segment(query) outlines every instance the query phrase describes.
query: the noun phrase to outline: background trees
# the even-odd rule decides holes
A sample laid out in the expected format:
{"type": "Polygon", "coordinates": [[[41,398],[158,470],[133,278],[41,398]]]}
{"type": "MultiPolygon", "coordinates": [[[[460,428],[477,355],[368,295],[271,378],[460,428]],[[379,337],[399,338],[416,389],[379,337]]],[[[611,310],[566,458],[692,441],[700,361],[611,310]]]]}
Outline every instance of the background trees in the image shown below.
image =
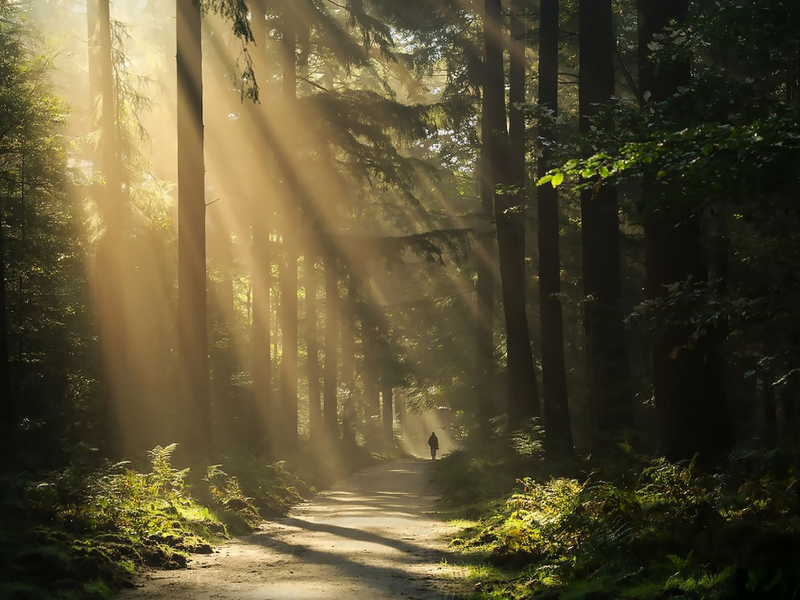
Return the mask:
{"type": "Polygon", "coordinates": [[[99,4],[49,3],[65,22],[49,21],[43,6],[26,22],[5,6],[4,177],[3,237],[6,325],[5,423],[32,445],[48,414],[59,414],[71,440],[114,441],[103,453],[127,455],[191,432],[196,453],[244,444],[253,454],[293,452],[324,438],[335,447],[339,436],[385,448],[399,397],[413,410],[446,423],[456,438],[476,429],[484,441],[541,423],[549,453],[565,456],[636,439],[641,448],[680,458],[721,453],[758,433],[753,414],[770,430],[792,431],[796,410],[796,328],[789,309],[794,298],[793,179],[778,168],[791,162],[797,76],[791,52],[762,53],[757,32],[744,29],[744,53],[732,57],[727,36],[737,18],[751,18],[792,40],[794,15],[771,2],[757,18],[739,3],[713,15],[700,4],[660,4],[564,3],[440,2],[433,8],[417,2],[213,2],[179,11],[179,36],[164,27],[164,5],[99,4]],[[79,17],[90,22],[78,71],[61,61],[51,70],[32,29],[61,34],[79,17]],[[44,92],[37,75],[61,92],[63,80],[81,81],[81,93],[62,92],[75,109],[69,116],[44,92]],[[542,373],[543,421],[529,421],[539,412],[538,370],[542,373]],[[28,404],[28,392],[58,388],[28,404]],[[52,333],[35,319],[52,314],[52,333]],[[32,348],[55,346],[45,360],[32,348]],[[125,31],[149,44],[131,46],[125,31]],[[31,117],[38,97],[48,108],[31,117]],[[101,417],[114,399],[116,417],[101,417]],[[99,292],[86,296],[86,279],[99,292]]]}

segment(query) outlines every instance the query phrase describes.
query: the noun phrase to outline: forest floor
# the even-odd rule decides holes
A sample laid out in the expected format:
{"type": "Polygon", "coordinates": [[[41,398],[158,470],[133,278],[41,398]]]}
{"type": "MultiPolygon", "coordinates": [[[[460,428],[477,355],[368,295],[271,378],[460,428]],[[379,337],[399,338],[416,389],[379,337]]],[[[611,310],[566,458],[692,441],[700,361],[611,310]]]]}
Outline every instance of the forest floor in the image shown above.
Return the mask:
{"type": "Polygon", "coordinates": [[[453,598],[452,585],[464,575],[464,569],[453,564],[459,557],[447,550],[447,540],[455,531],[438,518],[433,505],[435,491],[430,487],[434,464],[430,461],[408,459],[376,466],[353,475],[308,502],[295,507],[287,517],[264,523],[251,535],[235,538],[221,546],[214,554],[193,557],[187,570],[155,571],[147,574],[136,589],[127,590],[120,595],[120,600],[204,600],[247,599],[251,600],[376,598],[437,599],[453,598]]]}

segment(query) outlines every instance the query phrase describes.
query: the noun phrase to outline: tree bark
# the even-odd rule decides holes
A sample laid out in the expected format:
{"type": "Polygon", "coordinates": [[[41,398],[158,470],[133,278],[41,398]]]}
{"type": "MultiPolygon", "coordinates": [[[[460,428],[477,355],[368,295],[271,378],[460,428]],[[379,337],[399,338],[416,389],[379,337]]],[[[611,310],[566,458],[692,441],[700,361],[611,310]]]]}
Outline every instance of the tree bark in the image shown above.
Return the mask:
{"type": "Polygon", "coordinates": [[[336,440],[339,435],[338,427],[337,384],[337,345],[338,323],[339,297],[337,260],[332,252],[328,252],[325,262],[325,319],[324,382],[323,397],[324,409],[323,413],[326,436],[327,440],[336,440]]]}
{"type": "Polygon", "coordinates": [[[8,321],[6,298],[6,263],[5,250],[4,213],[3,206],[0,206],[0,328],[0,380],[0,422],[4,426],[2,430],[7,441],[12,447],[17,422],[15,398],[11,395],[10,379],[9,356],[8,321]]]}
{"type": "Polygon", "coordinates": [[[507,187],[511,182],[509,170],[509,144],[507,132],[504,85],[503,52],[503,32],[500,0],[486,0],[484,22],[485,66],[484,97],[486,120],[483,124],[484,142],[488,142],[488,157],[491,167],[491,180],[494,191],[494,211],[497,228],[503,306],[506,324],[508,379],[508,432],[519,429],[528,418],[539,415],[538,390],[533,362],[525,300],[525,280],[523,270],[525,252],[524,237],[524,203],[520,205],[518,197],[510,194],[507,189],[497,190],[498,186],[507,187]]]}
{"type": "MultiPolygon", "coordinates": [[[[310,440],[315,443],[321,443],[324,437],[323,417],[321,403],[319,352],[319,347],[317,334],[316,259],[318,252],[318,241],[322,236],[319,226],[317,210],[313,202],[305,202],[303,206],[303,223],[305,254],[304,276],[305,274],[306,324],[306,368],[309,409],[309,418],[310,440]]],[[[297,25],[297,39],[299,51],[297,62],[298,66],[298,80],[301,91],[310,86],[307,82],[310,50],[310,27],[304,11],[297,25]]]]}
{"type": "Polygon", "coordinates": [[[357,309],[358,295],[358,280],[353,268],[349,267],[347,275],[348,281],[348,291],[346,303],[345,318],[341,328],[342,344],[341,380],[347,389],[347,396],[343,405],[342,428],[342,436],[345,441],[351,444],[355,444],[355,394],[357,374],[356,369],[356,352],[355,341],[359,330],[357,309]]]}
{"type": "MultiPolygon", "coordinates": [[[[581,193],[583,270],[584,295],[586,299],[584,323],[589,396],[593,419],[593,447],[600,449],[620,441],[625,432],[634,430],[633,402],[630,384],[630,369],[622,303],[622,289],[619,244],[619,221],[616,189],[605,184],[599,190],[587,189],[581,193]]],[[[579,91],[580,131],[587,134],[600,105],[607,103],[614,94],[614,42],[611,0],[580,0],[579,17],[580,84],[579,91]]]]}
{"type": "Polygon", "coordinates": [[[372,307],[365,303],[362,307],[361,325],[363,365],[362,375],[366,428],[365,436],[370,446],[377,447],[380,437],[380,379],[377,356],[378,350],[378,327],[372,307]]]}
{"type": "MultiPolygon", "coordinates": [[[[271,298],[272,258],[270,254],[270,219],[272,212],[269,199],[263,196],[268,187],[266,180],[267,172],[263,165],[267,159],[262,137],[253,132],[251,150],[253,182],[252,197],[252,255],[253,319],[251,332],[253,392],[249,434],[251,451],[257,452],[264,447],[269,451],[274,451],[274,441],[277,435],[276,423],[279,419],[273,403],[272,390],[272,360],[270,355],[271,337],[271,298]]],[[[251,28],[256,45],[253,55],[254,69],[257,77],[266,80],[269,67],[267,50],[266,0],[254,0],[252,8],[251,28]]],[[[255,120],[266,119],[266,110],[263,104],[253,104],[249,111],[255,120]]],[[[254,132],[260,131],[261,127],[253,127],[254,132]]]]}
{"type": "Polygon", "coordinates": [[[406,391],[402,389],[402,392],[396,394],[395,399],[396,415],[400,438],[405,440],[406,432],[406,410],[405,406],[406,400],[406,391]]]}
{"type": "MultiPolygon", "coordinates": [[[[724,386],[715,345],[719,336],[713,331],[687,346],[692,327],[676,325],[655,336],[653,344],[654,390],[659,427],[659,440],[662,452],[670,459],[690,458],[698,452],[706,456],[727,451],[734,440],[724,397],[724,386]]],[[[703,285],[707,280],[707,269],[704,265],[700,218],[681,197],[679,190],[669,190],[661,206],[654,179],[648,176],[644,181],[643,201],[645,213],[645,231],[647,286],[649,298],[658,299],[666,294],[668,285],[689,280],[703,285]]],[[[672,20],[683,21],[688,13],[688,0],[665,2],[654,0],[639,0],[639,44],[640,60],[639,77],[643,103],[646,91],[650,102],[663,102],[690,79],[690,67],[687,61],[676,61],[669,65],[660,64],[656,67],[648,58],[648,45],[672,20]]]]}
{"type": "Polygon", "coordinates": [[[317,335],[317,301],[316,260],[307,249],[304,268],[305,282],[306,316],[307,378],[309,409],[309,417],[310,437],[312,442],[320,443],[324,436],[320,388],[319,350],[317,335]]]}
{"type": "Polygon", "coordinates": [[[123,309],[122,276],[123,203],[121,154],[119,149],[112,53],[110,10],[109,0],[90,0],[86,7],[89,31],[89,56],[90,94],[94,94],[92,101],[92,127],[97,139],[97,145],[92,154],[94,172],[105,180],[104,185],[93,187],[94,197],[104,221],[104,231],[96,249],[95,284],[103,383],[103,401],[101,422],[103,453],[108,457],[119,457],[121,453],[121,435],[119,419],[126,374],[125,339],[125,317],[123,309]]]}
{"type": "Polygon", "coordinates": [[[393,400],[393,390],[391,384],[383,381],[382,398],[383,430],[386,441],[391,444],[394,440],[394,423],[393,400]]]}
{"type": "MultiPolygon", "coordinates": [[[[483,442],[488,442],[491,437],[490,419],[493,415],[494,399],[494,357],[493,312],[494,297],[493,240],[486,235],[482,235],[477,241],[476,291],[477,296],[476,341],[476,356],[477,378],[476,384],[477,410],[480,437],[483,442]]],[[[478,162],[478,173],[481,202],[480,213],[487,224],[491,221],[493,209],[493,195],[487,150],[488,142],[485,138],[480,149],[481,156],[478,162]]],[[[481,112],[486,112],[485,101],[481,112]]],[[[482,121],[486,119],[484,114],[482,121]]]]}
{"type": "Polygon", "coordinates": [[[775,389],[773,386],[773,378],[771,373],[767,370],[761,377],[762,404],[764,424],[764,439],[769,444],[774,444],[777,439],[777,405],[775,389]]]}
{"type": "Polygon", "coordinates": [[[182,418],[188,429],[184,437],[191,452],[199,455],[206,454],[211,450],[212,436],[208,360],[206,280],[205,191],[201,32],[201,16],[198,8],[193,0],[177,0],[178,148],[178,256],[178,335],[179,387],[183,413],[182,418]]]}
{"type": "Polygon", "coordinates": [[[783,419],[783,435],[785,439],[794,440],[797,433],[797,427],[796,406],[797,398],[798,378],[797,373],[792,373],[789,377],[789,382],[784,385],[781,395],[781,404],[783,419]]]}
{"type": "MultiPolygon", "coordinates": [[[[297,287],[298,289],[296,240],[290,240],[289,236],[296,232],[298,223],[297,196],[297,174],[293,172],[294,162],[290,160],[285,162],[283,186],[285,194],[283,210],[283,248],[284,256],[281,266],[281,320],[282,342],[281,377],[281,398],[283,417],[283,425],[281,435],[281,447],[290,452],[294,451],[298,445],[297,426],[298,398],[297,394],[298,362],[297,352],[298,348],[297,287]]],[[[283,25],[283,91],[288,116],[295,113],[297,93],[296,86],[297,76],[295,23],[291,14],[289,10],[284,14],[283,25]]],[[[294,148],[287,151],[294,155],[294,148]]]]}
{"type": "MultiPolygon", "coordinates": [[[[545,444],[548,452],[558,457],[571,456],[573,447],[569,410],[566,373],[561,300],[559,296],[561,289],[560,273],[559,222],[558,190],[549,185],[538,187],[538,239],[539,261],[540,314],[542,345],[542,371],[545,444]]],[[[539,51],[539,105],[554,120],[558,114],[558,58],[559,0],[541,0],[540,7],[539,51]]],[[[554,128],[547,124],[540,127],[541,153],[538,163],[538,177],[543,177],[553,166],[553,148],[556,141],[554,128]]]]}
{"type": "Polygon", "coordinates": [[[526,278],[525,254],[524,250],[526,233],[525,223],[527,202],[526,151],[526,125],[523,107],[526,100],[526,45],[524,37],[526,32],[525,21],[522,12],[526,0],[509,0],[510,22],[509,99],[508,105],[509,143],[509,171],[511,192],[509,200],[518,212],[514,214],[516,231],[519,243],[524,249],[515,256],[518,261],[519,275],[524,289],[526,278]]]}

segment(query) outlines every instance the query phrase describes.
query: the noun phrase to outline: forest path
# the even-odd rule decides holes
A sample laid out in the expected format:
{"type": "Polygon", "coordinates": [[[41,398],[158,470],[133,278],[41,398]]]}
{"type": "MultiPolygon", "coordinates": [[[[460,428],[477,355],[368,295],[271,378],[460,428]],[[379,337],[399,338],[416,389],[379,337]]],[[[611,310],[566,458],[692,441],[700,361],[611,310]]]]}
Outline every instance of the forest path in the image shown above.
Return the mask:
{"type": "Polygon", "coordinates": [[[455,557],[446,551],[444,538],[452,529],[436,518],[430,482],[433,462],[421,460],[404,460],[374,467],[353,475],[311,501],[295,508],[288,517],[266,523],[252,535],[235,539],[221,546],[216,554],[194,557],[186,571],[160,571],[149,574],[142,587],[123,592],[119,598],[126,600],[204,600],[353,599],[374,600],[399,598],[424,600],[453,598],[446,590],[447,582],[462,575],[461,569],[451,565],[455,557]]]}

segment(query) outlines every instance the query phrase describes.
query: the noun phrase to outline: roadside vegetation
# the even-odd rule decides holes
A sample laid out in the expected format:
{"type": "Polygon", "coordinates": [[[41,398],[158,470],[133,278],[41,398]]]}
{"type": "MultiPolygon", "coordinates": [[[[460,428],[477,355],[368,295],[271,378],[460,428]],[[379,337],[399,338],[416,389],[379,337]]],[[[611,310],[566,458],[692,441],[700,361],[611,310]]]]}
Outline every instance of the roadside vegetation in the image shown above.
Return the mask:
{"type": "Polygon", "coordinates": [[[612,456],[548,468],[535,454],[527,457],[497,448],[493,452],[471,449],[454,452],[438,463],[437,476],[443,496],[441,505],[461,527],[450,544],[462,552],[471,572],[462,591],[471,600],[503,598],[580,599],[632,598],[658,600],[672,598],[796,598],[800,593],[800,574],[794,566],[800,558],[800,519],[798,515],[798,473],[800,458],[796,448],[783,447],[771,450],[738,447],[722,466],[710,472],[692,461],[672,462],[639,454],[624,446],[612,456]]]}
{"type": "Polygon", "coordinates": [[[223,465],[201,465],[180,469],[173,466],[174,445],[152,449],[141,464],[127,462],[94,464],[88,460],[72,462],[68,467],[39,475],[31,474],[0,480],[0,598],[7,600],[57,600],[100,599],[110,597],[116,590],[133,585],[135,575],[144,568],[183,569],[192,554],[211,554],[215,545],[234,535],[248,534],[264,520],[285,514],[291,506],[314,495],[318,489],[331,485],[335,478],[384,458],[356,448],[336,470],[314,453],[300,453],[285,461],[266,463],[244,456],[232,457],[223,465]]]}

